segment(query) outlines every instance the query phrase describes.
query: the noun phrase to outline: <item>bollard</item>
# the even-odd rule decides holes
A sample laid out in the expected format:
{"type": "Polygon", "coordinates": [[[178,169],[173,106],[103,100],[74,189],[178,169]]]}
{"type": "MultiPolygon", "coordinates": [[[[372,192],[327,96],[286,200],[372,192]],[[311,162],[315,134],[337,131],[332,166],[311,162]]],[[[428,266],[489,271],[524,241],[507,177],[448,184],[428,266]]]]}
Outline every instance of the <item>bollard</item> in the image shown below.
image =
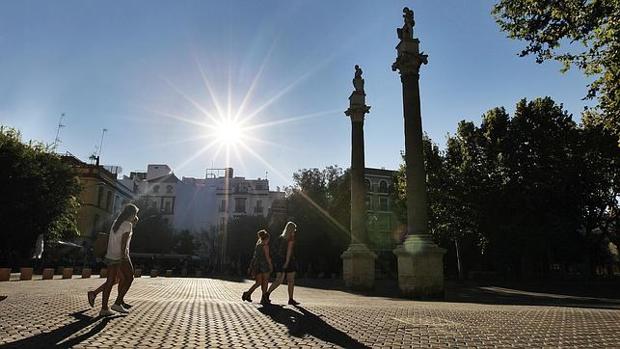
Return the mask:
{"type": "Polygon", "coordinates": [[[24,268],[20,268],[20,280],[32,280],[33,270],[33,268],[27,267],[22,267],[24,268]]]}
{"type": "Polygon", "coordinates": [[[92,272],[91,268],[83,268],[82,271],[81,276],[82,274],[82,278],[90,278],[92,273],[92,272]]]}
{"type": "Polygon", "coordinates": [[[156,269],[151,269],[150,273],[150,277],[153,278],[157,277],[158,275],[158,270],[156,269]]]}
{"type": "Polygon", "coordinates": [[[166,270],[165,276],[168,277],[172,277],[172,272],[174,271],[170,270],[166,270]]]}
{"type": "Polygon", "coordinates": [[[44,268],[42,272],[42,280],[52,280],[54,276],[54,269],[52,268],[44,268]]]}
{"type": "Polygon", "coordinates": [[[73,268],[63,268],[62,277],[62,279],[71,279],[73,275],[73,268]]]}
{"type": "Polygon", "coordinates": [[[107,278],[107,268],[101,268],[100,271],[100,278],[107,278]]]}
{"type": "Polygon", "coordinates": [[[140,278],[142,274],[142,269],[140,268],[136,268],[134,271],[134,277],[136,278],[140,278]]]}
{"type": "Polygon", "coordinates": [[[0,281],[8,281],[10,280],[11,268],[0,268],[0,281]]]}

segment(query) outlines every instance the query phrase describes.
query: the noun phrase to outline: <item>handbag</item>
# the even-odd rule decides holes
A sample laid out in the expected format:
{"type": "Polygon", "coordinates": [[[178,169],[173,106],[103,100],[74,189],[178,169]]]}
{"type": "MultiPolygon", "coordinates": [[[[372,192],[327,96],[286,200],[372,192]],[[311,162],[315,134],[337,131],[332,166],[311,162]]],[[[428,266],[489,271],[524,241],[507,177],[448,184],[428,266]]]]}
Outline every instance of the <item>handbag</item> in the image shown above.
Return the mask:
{"type": "Polygon", "coordinates": [[[104,258],[107,252],[109,238],[109,234],[101,232],[100,231],[97,235],[96,239],[93,246],[93,253],[95,257],[100,258],[104,258]]]}

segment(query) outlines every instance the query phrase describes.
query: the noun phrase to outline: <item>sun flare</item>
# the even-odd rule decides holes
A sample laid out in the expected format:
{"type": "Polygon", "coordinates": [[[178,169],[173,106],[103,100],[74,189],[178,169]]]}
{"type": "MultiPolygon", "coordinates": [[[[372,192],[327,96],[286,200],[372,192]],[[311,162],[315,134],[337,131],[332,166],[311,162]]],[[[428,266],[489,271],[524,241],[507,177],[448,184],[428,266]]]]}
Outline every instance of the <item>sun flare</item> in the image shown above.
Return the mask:
{"type": "Polygon", "coordinates": [[[233,146],[243,141],[244,136],[243,129],[240,123],[229,119],[218,121],[212,131],[218,143],[229,146],[233,146]]]}

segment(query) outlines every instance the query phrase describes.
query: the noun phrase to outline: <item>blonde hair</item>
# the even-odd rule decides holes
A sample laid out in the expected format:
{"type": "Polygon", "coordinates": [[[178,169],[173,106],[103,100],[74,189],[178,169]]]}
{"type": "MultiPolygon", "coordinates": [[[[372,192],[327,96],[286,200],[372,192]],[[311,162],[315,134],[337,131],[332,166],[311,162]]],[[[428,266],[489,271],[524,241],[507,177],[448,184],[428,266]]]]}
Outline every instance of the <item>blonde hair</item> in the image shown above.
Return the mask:
{"type": "Polygon", "coordinates": [[[293,228],[297,228],[297,224],[291,221],[290,221],[288,222],[287,222],[280,237],[288,240],[289,238],[289,226],[292,226],[293,228]]]}
{"type": "Polygon", "coordinates": [[[257,245],[263,242],[267,239],[269,239],[270,235],[266,230],[262,229],[257,232],[257,236],[258,238],[256,244],[257,245]]]}

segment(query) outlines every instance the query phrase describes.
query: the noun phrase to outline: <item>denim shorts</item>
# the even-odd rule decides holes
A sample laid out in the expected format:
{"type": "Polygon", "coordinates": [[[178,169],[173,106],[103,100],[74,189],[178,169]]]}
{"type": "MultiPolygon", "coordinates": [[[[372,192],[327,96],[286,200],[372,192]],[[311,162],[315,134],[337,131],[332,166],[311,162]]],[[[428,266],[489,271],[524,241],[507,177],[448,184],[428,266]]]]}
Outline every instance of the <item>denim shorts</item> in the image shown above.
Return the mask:
{"type": "Polygon", "coordinates": [[[117,259],[112,259],[106,258],[105,257],[104,262],[107,266],[118,265],[120,265],[122,261],[121,259],[115,260],[117,259]]]}

